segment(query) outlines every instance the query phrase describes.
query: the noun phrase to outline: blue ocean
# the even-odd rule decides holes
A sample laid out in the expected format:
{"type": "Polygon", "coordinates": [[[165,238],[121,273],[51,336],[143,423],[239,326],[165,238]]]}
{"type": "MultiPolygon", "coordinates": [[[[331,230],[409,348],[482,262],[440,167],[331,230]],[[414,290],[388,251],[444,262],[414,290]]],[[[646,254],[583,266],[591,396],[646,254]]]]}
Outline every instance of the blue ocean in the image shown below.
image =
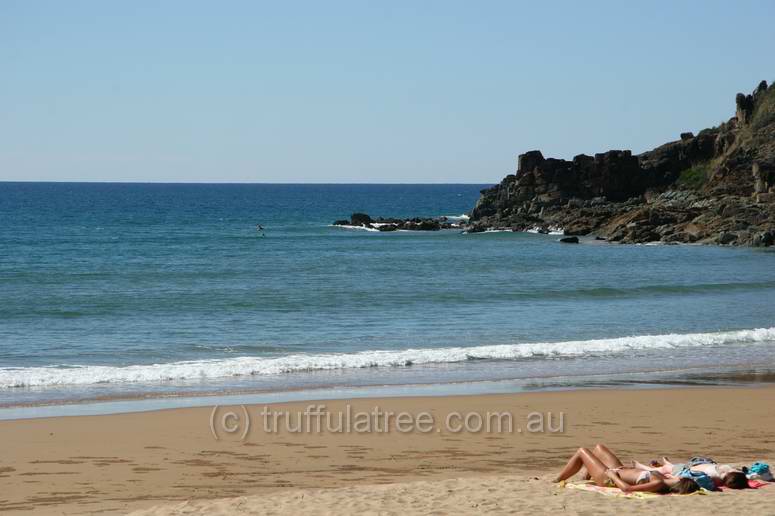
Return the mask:
{"type": "Polygon", "coordinates": [[[0,406],[139,397],[197,396],[201,394],[424,384],[479,385],[483,382],[517,382],[524,388],[567,384],[591,385],[603,378],[657,382],[666,375],[700,375],[728,371],[767,371],[775,366],[775,253],[761,250],[699,246],[629,246],[590,242],[580,245],[559,244],[557,235],[499,232],[466,235],[457,230],[382,233],[331,226],[356,211],[384,217],[436,216],[465,217],[486,185],[347,185],[0,183],[0,406]]]}

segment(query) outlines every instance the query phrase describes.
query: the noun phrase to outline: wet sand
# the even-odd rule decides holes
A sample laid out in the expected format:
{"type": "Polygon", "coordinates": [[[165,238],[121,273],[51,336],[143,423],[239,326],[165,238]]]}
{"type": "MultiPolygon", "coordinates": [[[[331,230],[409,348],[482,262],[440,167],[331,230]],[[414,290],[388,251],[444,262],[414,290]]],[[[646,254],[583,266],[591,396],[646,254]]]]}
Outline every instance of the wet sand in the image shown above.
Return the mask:
{"type": "Polygon", "coordinates": [[[290,411],[290,419],[280,418],[275,432],[270,417],[261,417],[262,406],[245,407],[251,424],[243,440],[245,416],[242,407],[172,409],[153,412],[8,421],[0,422],[0,442],[4,443],[0,465],[0,511],[23,514],[107,514],[146,510],[153,514],[361,513],[380,510],[402,514],[533,510],[575,513],[629,511],[680,510],[685,513],[730,509],[758,514],[775,505],[775,485],[754,491],[643,500],[620,499],[559,488],[548,480],[578,446],[604,442],[625,458],[648,460],[663,453],[678,460],[704,453],[721,461],[741,464],[775,460],[775,386],[751,388],[710,387],[675,389],[573,391],[463,396],[373,399],[288,403],[268,406],[274,412],[290,411]],[[285,425],[305,420],[302,414],[311,405],[323,405],[336,424],[338,414],[380,411],[417,417],[425,411],[433,421],[429,431],[398,432],[394,416],[392,431],[377,432],[372,419],[372,432],[318,430],[314,414],[309,432],[289,432],[285,425]],[[477,413],[469,421],[488,420],[488,413],[511,414],[512,430],[492,419],[490,430],[454,432],[464,422],[448,415],[477,413]],[[540,414],[553,425],[538,426],[536,413],[540,414]],[[561,412],[564,429],[557,432],[561,412]]]}

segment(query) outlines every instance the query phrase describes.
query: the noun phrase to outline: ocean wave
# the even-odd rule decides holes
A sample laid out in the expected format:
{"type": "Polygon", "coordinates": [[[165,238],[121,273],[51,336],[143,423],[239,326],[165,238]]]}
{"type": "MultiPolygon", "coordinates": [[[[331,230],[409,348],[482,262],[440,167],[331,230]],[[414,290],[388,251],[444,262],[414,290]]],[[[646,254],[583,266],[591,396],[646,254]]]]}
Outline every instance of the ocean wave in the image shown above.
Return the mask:
{"type": "Polygon", "coordinates": [[[483,234],[498,233],[514,233],[515,231],[511,229],[504,229],[488,228],[487,230],[474,232],[467,231],[463,232],[466,234],[473,235],[483,234]]]}
{"type": "MultiPolygon", "coordinates": [[[[551,226],[546,229],[546,234],[551,235],[564,235],[564,229],[559,227],[551,226]]],[[[535,234],[542,233],[543,229],[537,226],[530,228],[525,230],[526,233],[530,233],[535,234]]]]}
{"type": "Polygon", "coordinates": [[[375,367],[405,367],[410,365],[452,363],[474,360],[509,360],[595,356],[612,356],[635,351],[720,346],[775,341],[775,328],[756,329],[709,333],[649,335],[590,340],[462,347],[364,351],[355,353],[293,354],[280,357],[244,357],[116,367],[88,365],[17,368],[0,368],[0,388],[45,387],[74,385],[148,383],[182,380],[206,380],[230,377],[375,367]]]}
{"type": "MultiPolygon", "coordinates": [[[[370,228],[370,227],[351,225],[334,225],[332,224],[328,227],[333,227],[346,229],[353,230],[360,230],[372,232],[379,232],[379,230],[374,227],[370,228]]],[[[372,224],[372,226],[376,226],[378,224],[372,224]]]]}

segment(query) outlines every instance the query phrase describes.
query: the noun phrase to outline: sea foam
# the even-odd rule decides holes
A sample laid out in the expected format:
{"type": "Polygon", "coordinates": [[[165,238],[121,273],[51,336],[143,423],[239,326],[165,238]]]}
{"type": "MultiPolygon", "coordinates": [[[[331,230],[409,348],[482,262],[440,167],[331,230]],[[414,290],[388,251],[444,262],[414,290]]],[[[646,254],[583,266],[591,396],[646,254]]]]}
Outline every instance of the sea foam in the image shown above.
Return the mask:
{"type": "MultiPolygon", "coordinates": [[[[333,227],[351,230],[360,230],[374,232],[380,232],[376,227],[368,227],[356,225],[348,225],[340,224],[334,225],[332,224],[328,227],[333,227]]],[[[376,224],[372,224],[372,226],[376,226],[376,224]]]]}
{"type": "Polygon", "coordinates": [[[470,220],[470,216],[464,213],[465,214],[455,215],[444,215],[443,217],[451,221],[459,221],[466,222],[470,220]]]}
{"type": "Polygon", "coordinates": [[[295,354],[278,357],[245,357],[125,366],[121,367],[88,365],[16,368],[0,367],[0,388],[41,387],[68,385],[86,385],[104,383],[143,383],[182,380],[212,379],[238,376],[279,374],[283,373],[373,367],[403,367],[411,365],[462,362],[475,359],[494,360],[508,360],[596,356],[613,356],[634,351],[734,345],[771,341],[775,342],[775,328],[757,329],[709,333],[649,335],[590,340],[440,348],[425,348],[398,350],[376,350],[351,353],[295,354]]]}

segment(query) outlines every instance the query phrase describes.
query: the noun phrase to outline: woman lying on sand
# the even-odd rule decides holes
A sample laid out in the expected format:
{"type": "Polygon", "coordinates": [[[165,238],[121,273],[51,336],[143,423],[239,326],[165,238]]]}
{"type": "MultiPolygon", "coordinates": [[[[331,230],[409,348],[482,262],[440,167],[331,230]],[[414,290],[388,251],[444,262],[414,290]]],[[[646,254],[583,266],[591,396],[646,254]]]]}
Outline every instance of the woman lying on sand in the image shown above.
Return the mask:
{"type": "Polygon", "coordinates": [[[578,472],[584,467],[595,484],[602,487],[617,487],[624,492],[641,492],[689,494],[699,489],[697,483],[687,478],[668,477],[656,470],[646,470],[630,467],[625,467],[612,451],[602,444],[597,444],[592,451],[586,448],[579,448],[556,478],[555,482],[566,480],[578,472]]]}
{"type": "Polygon", "coordinates": [[[670,462],[667,458],[663,457],[661,466],[653,467],[647,466],[636,461],[634,464],[637,469],[644,471],[658,472],[667,476],[678,476],[681,471],[685,468],[689,469],[694,472],[699,472],[704,473],[710,477],[716,486],[725,486],[734,489],[743,489],[748,487],[748,480],[745,473],[727,464],[717,464],[714,460],[703,457],[695,457],[691,459],[686,463],[674,464],[670,462]]]}

